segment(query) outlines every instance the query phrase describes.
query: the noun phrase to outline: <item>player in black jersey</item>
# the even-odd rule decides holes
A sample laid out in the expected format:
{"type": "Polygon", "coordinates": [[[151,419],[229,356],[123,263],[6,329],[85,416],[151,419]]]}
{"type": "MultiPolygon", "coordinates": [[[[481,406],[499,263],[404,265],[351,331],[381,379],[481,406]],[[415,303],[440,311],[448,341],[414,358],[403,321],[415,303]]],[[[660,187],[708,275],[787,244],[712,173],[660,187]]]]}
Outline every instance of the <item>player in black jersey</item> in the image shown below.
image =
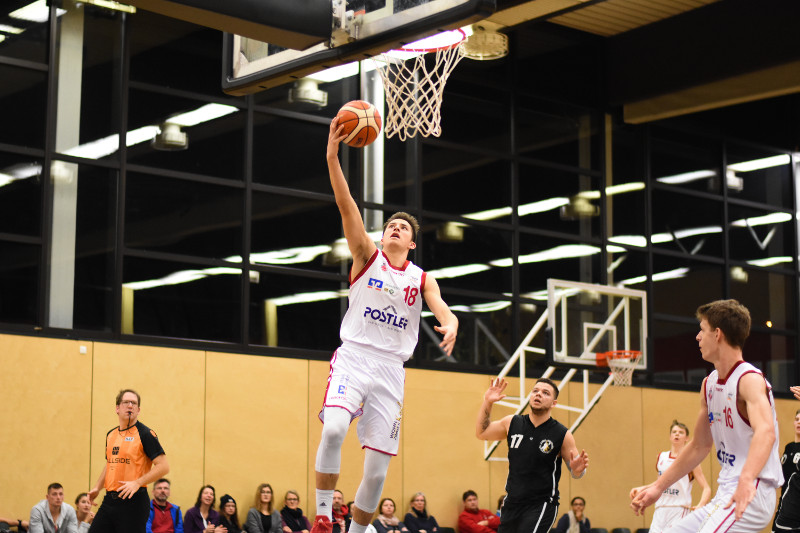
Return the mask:
{"type": "Polygon", "coordinates": [[[504,391],[507,385],[504,379],[493,380],[485,394],[476,425],[476,436],[482,440],[507,440],[508,448],[509,472],[506,487],[507,494],[501,515],[501,523],[497,533],[546,533],[552,528],[558,513],[559,495],[558,486],[561,474],[561,460],[565,462],[574,479],[581,478],[586,472],[589,457],[583,449],[579,453],[573,436],[568,429],[550,416],[551,409],[556,404],[559,391],[554,382],[546,378],[538,379],[529,397],[530,415],[509,415],[498,421],[489,421],[493,404],[505,397],[504,391]]]}
{"type": "MultiPolygon", "coordinates": [[[[800,532],[800,409],[798,409],[794,418],[795,440],[786,445],[781,460],[784,478],[778,510],[774,520],[772,529],[773,533],[786,532],[800,532]]],[[[796,398],[800,401],[800,386],[790,387],[796,398]]]]}

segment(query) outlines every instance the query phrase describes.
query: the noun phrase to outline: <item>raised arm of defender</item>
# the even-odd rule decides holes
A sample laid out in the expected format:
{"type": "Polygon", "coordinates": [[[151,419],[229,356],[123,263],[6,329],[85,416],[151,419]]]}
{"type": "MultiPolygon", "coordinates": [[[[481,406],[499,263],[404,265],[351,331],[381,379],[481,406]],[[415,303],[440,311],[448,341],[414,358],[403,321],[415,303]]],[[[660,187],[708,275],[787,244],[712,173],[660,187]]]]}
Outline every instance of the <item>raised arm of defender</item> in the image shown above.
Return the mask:
{"type": "Polygon", "coordinates": [[[508,434],[508,430],[512,416],[511,414],[498,421],[490,422],[491,411],[494,403],[505,398],[504,391],[508,385],[504,379],[498,378],[492,381],[490,386],[484,396],[484,400],[479,411],[476,423],[476,438],[483,440],[489,440],[493,441],[505,439],[508,434]]]}

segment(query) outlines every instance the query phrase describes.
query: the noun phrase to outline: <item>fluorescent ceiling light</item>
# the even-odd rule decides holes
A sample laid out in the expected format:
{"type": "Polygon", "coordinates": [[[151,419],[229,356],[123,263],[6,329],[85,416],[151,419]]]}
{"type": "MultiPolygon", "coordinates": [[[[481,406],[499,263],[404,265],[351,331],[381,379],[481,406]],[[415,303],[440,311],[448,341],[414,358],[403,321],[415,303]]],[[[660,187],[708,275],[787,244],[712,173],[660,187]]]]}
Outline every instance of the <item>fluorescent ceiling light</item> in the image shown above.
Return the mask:
{"type": "Polygon", "coordinates": [[[646,247],[647,242],[645,236],[633,235],[620,235],[609,237],[609,242],[626,245],[638,247],[646,247]]]}
{"type": "Polygon", "coordinates": [[[189,127],[220,118],[238,111],[238,108],[233,106],[213,103],[210,103],[192,111],[173,116],[165,121],[166,122],[177,124],[185,127],[189,127]]]}
{"type": "Polygon", "coordinates": [[[672,233],[663,233],[653,234],[650,241],[655,244],[659,243],[672,242],[675,238],[679,239],[699,235],[721,233],[723,229],[719,226],[710,226],[706,227],[690,228],[677,230],[672,233]]]}
{"type": "Polygon", "coordinates": [[[186,283],[198,280],[213,275],[241,275],[241,269],[226,267],[213,267],[205,269],[178,271],[158,279],[126,283],[122,286],[135,290],[147,289],[156,287],[186,283]]]}
{"type": "Polygon", "coordinates": [[[779,264],[792,262],[792,258],[788,256],[781,256],[777,257],[770,257],[761,259],[751,260],[747,261],[747,263],[755,266],[764,267],[779,264]]]}
{"type": "Polygon", "coordinates": [[[569,199],[562,197],[556,197],[540,201],[521,205],[520,205],[518,210],[519,216],[525,216],[531,214],[539,213],[558,209],[563,206],[569,204],[569,199]]]}
{"type": "MultiPolygon", "coordinates": [[[[622,193],[631,192],[644,189],[646,184],[643,182],[630,182],[606,187],[605,191],[607,196],[611,196],[622,193]]],[[[600,191],[593,191],[584,191],[575,195],[578,197],[588,199],[599,199],[601,196],[600,191]]]]}
{"type": "Polygon", "coordinates": [[[713,170],[700,170],[698,171],[694,171],[657,178],[656,181],[668,184],[681,184],[716,176],[717,172],[713,170]]]}
{"type": "MultiPolygon", "coordinates": [[[[254,264],[266,264],[283,265],[310,262],[320,255],[330,252],[332,248],[330,245],[318,245],[312,246],[300,247],[250,254],[250,262],[254,264]]],[[[242,258],[238,258],[240,262],[242,258]]]]}
{"type": "Polygon", "coordinates": [[[120,3],[112,0],[82,0],[86,3],[91,4],[108,9],[113,10],[129,13],[136,13],[136,8],[132,6],[125,4],[120,3]]]}
{"type": "MultiPolygon", "coordinates": [[[[654,274],[653,279],[654,282],[682,278],[686,276],[689,272],[689,268],[681,268],[673,270],[654,274]]],[[[646,282],[646,276],[639,276],[620,281],[615,285],[620,286],[624,286],[640,284],[646,282]]]]}
{"type": "Polygon", "coordinates": [[[764,169],[778,166],[787,165],[791,162],[791,157],[787,154],[783,154],[764,158],[727,165],[727,168],[739,172],[746,172],[764,169]]]}
{"type": "Polygon", "coordinates": [[[449,267],[428,271],[428,274],[432,276],[436,279],[443,279],[459,277],[490,270],[491,266],[484,264],[471,264],[467,265],[462,265],[449,267]]]}
{"type": "MultiPolygon", "coordinates": [[[[20,20],[25,20],[30,22],[41,23],[47,22],[49,15],[49,9],[46,0],[36,0],[36,1],[12,12],[7,16],[20,20]]],[[[60,8],[56,10],[58,17],[67,12],[60,8]]]]}
{"type": "Polygon", "coordinates": [[[21,34],[24,30],[21,28],[5,24],[0,24],[0,31],[10,34],[21,34]]]}
{"type": "Polygon", "coordinates": [[[755,217],[749,217],[751,218],[737,220],[731,223],[732,226],[739,227],[754,226],[781,223],[791,221],[794,217],[788,213],[771,213],[771,214],[755,217]]]}
{"type": "Polygon", "coordinates": [[[348,292],[347,290],[342,290],[338,291],[320,291],[303,293],[268,299],[266,301],[274,304],[279,307],[282,306],[301,303],[308,303],[342,298],[347,296],[348,292]]]}
{"type": "MultiPolygon", "coordinates": [[[[525,264],[555,260],[589,256],[601,252],[600,248],[592,246],[580,244],[570,244],[557,246],[553,248],[530,254],[520,255],[518,259],[520,264],[525,264]]],[[[513,263],[511,258],[505,258],[489,262],[492,266],[501,267],[510,267],[513,263]]]]}

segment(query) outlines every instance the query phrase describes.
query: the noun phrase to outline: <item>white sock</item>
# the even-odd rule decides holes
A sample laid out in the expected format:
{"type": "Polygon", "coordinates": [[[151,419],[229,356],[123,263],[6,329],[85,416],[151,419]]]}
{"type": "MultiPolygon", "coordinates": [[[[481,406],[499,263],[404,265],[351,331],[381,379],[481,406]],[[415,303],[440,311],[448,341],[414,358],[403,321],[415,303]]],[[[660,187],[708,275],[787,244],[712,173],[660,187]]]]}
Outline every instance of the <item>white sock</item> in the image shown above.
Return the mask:
{"type": "Polygon", "coordinates": [[[316,514],[327,516],[330,520],[332,517],[332,502],[334,490],[326,490],[316,489],[316,514]]]}
{"type": "Polygon", "coordinates": [[[351,521],[350,526],[347,533],[365,533],[366,530],[368,526],[366,525],[361,525],[354,521],[351,521]]]}

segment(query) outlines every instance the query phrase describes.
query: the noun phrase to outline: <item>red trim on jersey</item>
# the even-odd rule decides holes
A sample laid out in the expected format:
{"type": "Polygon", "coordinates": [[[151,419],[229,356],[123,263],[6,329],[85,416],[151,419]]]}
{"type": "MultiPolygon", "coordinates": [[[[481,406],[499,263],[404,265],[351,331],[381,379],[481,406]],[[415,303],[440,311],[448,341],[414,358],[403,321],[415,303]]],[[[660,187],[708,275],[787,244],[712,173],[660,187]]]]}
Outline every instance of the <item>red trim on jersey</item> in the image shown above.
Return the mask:
{"type": "Polygon", "coordinates": [[[420,291],[421,293],[424,292],[426,279],[427,277],[427,273],[423,271],[420,284],[420,291]]]}
{"type": "Polygon", "coordinates": [[[739,386],[741,378],[747,374],[752,373],[756,374],[760,376],[764,379],[766,388],[767,397],[769,402],[769,388],[766,384],[766,380],[761,372],[754,370],[750,370],[745,372],[739,377],[739,381],[737,381],[736,398],[737,412],[744,422],[750,427],[749,419],[740,411],[739,406],[739,386]]]}
{"type": "Polygon", "coordinates": [[[377,257],[378,252],[377,248],[368,261],[357,275],[352,279],[352,269],[350,275],[351,280],[349,280],[351,287],[362,276],[375,260],[377,257]]]}
{"type": "Polygon", "coordinates": [[[717,383],[724,386],[727,380],[739,365],[744,363],[744,361],[742,360],[738,360],[734,365],[727,374],[724,379],[718,379],[717,383]]]}
{"type": "Polygon", "coordinates": [[[365,445],[366,446],[362,446],[362,449],[368,449],[391,456],[393,457],[397,455],[396,453],[392,453],[382,450],[375,448],[370,447],[365,445]]]}
{"type": "Polygon", "coordinates": [[[410,263],[410,261],[406,260],[402,266],[403,267],[396,267],[392,264],[390,260],[386,254],[381,249],[381,253],[386,259],[388,264],[392,269],[400,271],[404,271],[410,263]]]}
{"type": "Polygon", "coordinates": [[[707,376],[703,379],[702,388],[704,392],[704,400],[708,411],[708,401],[709,397],[708,390],[707,385],[708,387],[708,376],[707,376]]]}

